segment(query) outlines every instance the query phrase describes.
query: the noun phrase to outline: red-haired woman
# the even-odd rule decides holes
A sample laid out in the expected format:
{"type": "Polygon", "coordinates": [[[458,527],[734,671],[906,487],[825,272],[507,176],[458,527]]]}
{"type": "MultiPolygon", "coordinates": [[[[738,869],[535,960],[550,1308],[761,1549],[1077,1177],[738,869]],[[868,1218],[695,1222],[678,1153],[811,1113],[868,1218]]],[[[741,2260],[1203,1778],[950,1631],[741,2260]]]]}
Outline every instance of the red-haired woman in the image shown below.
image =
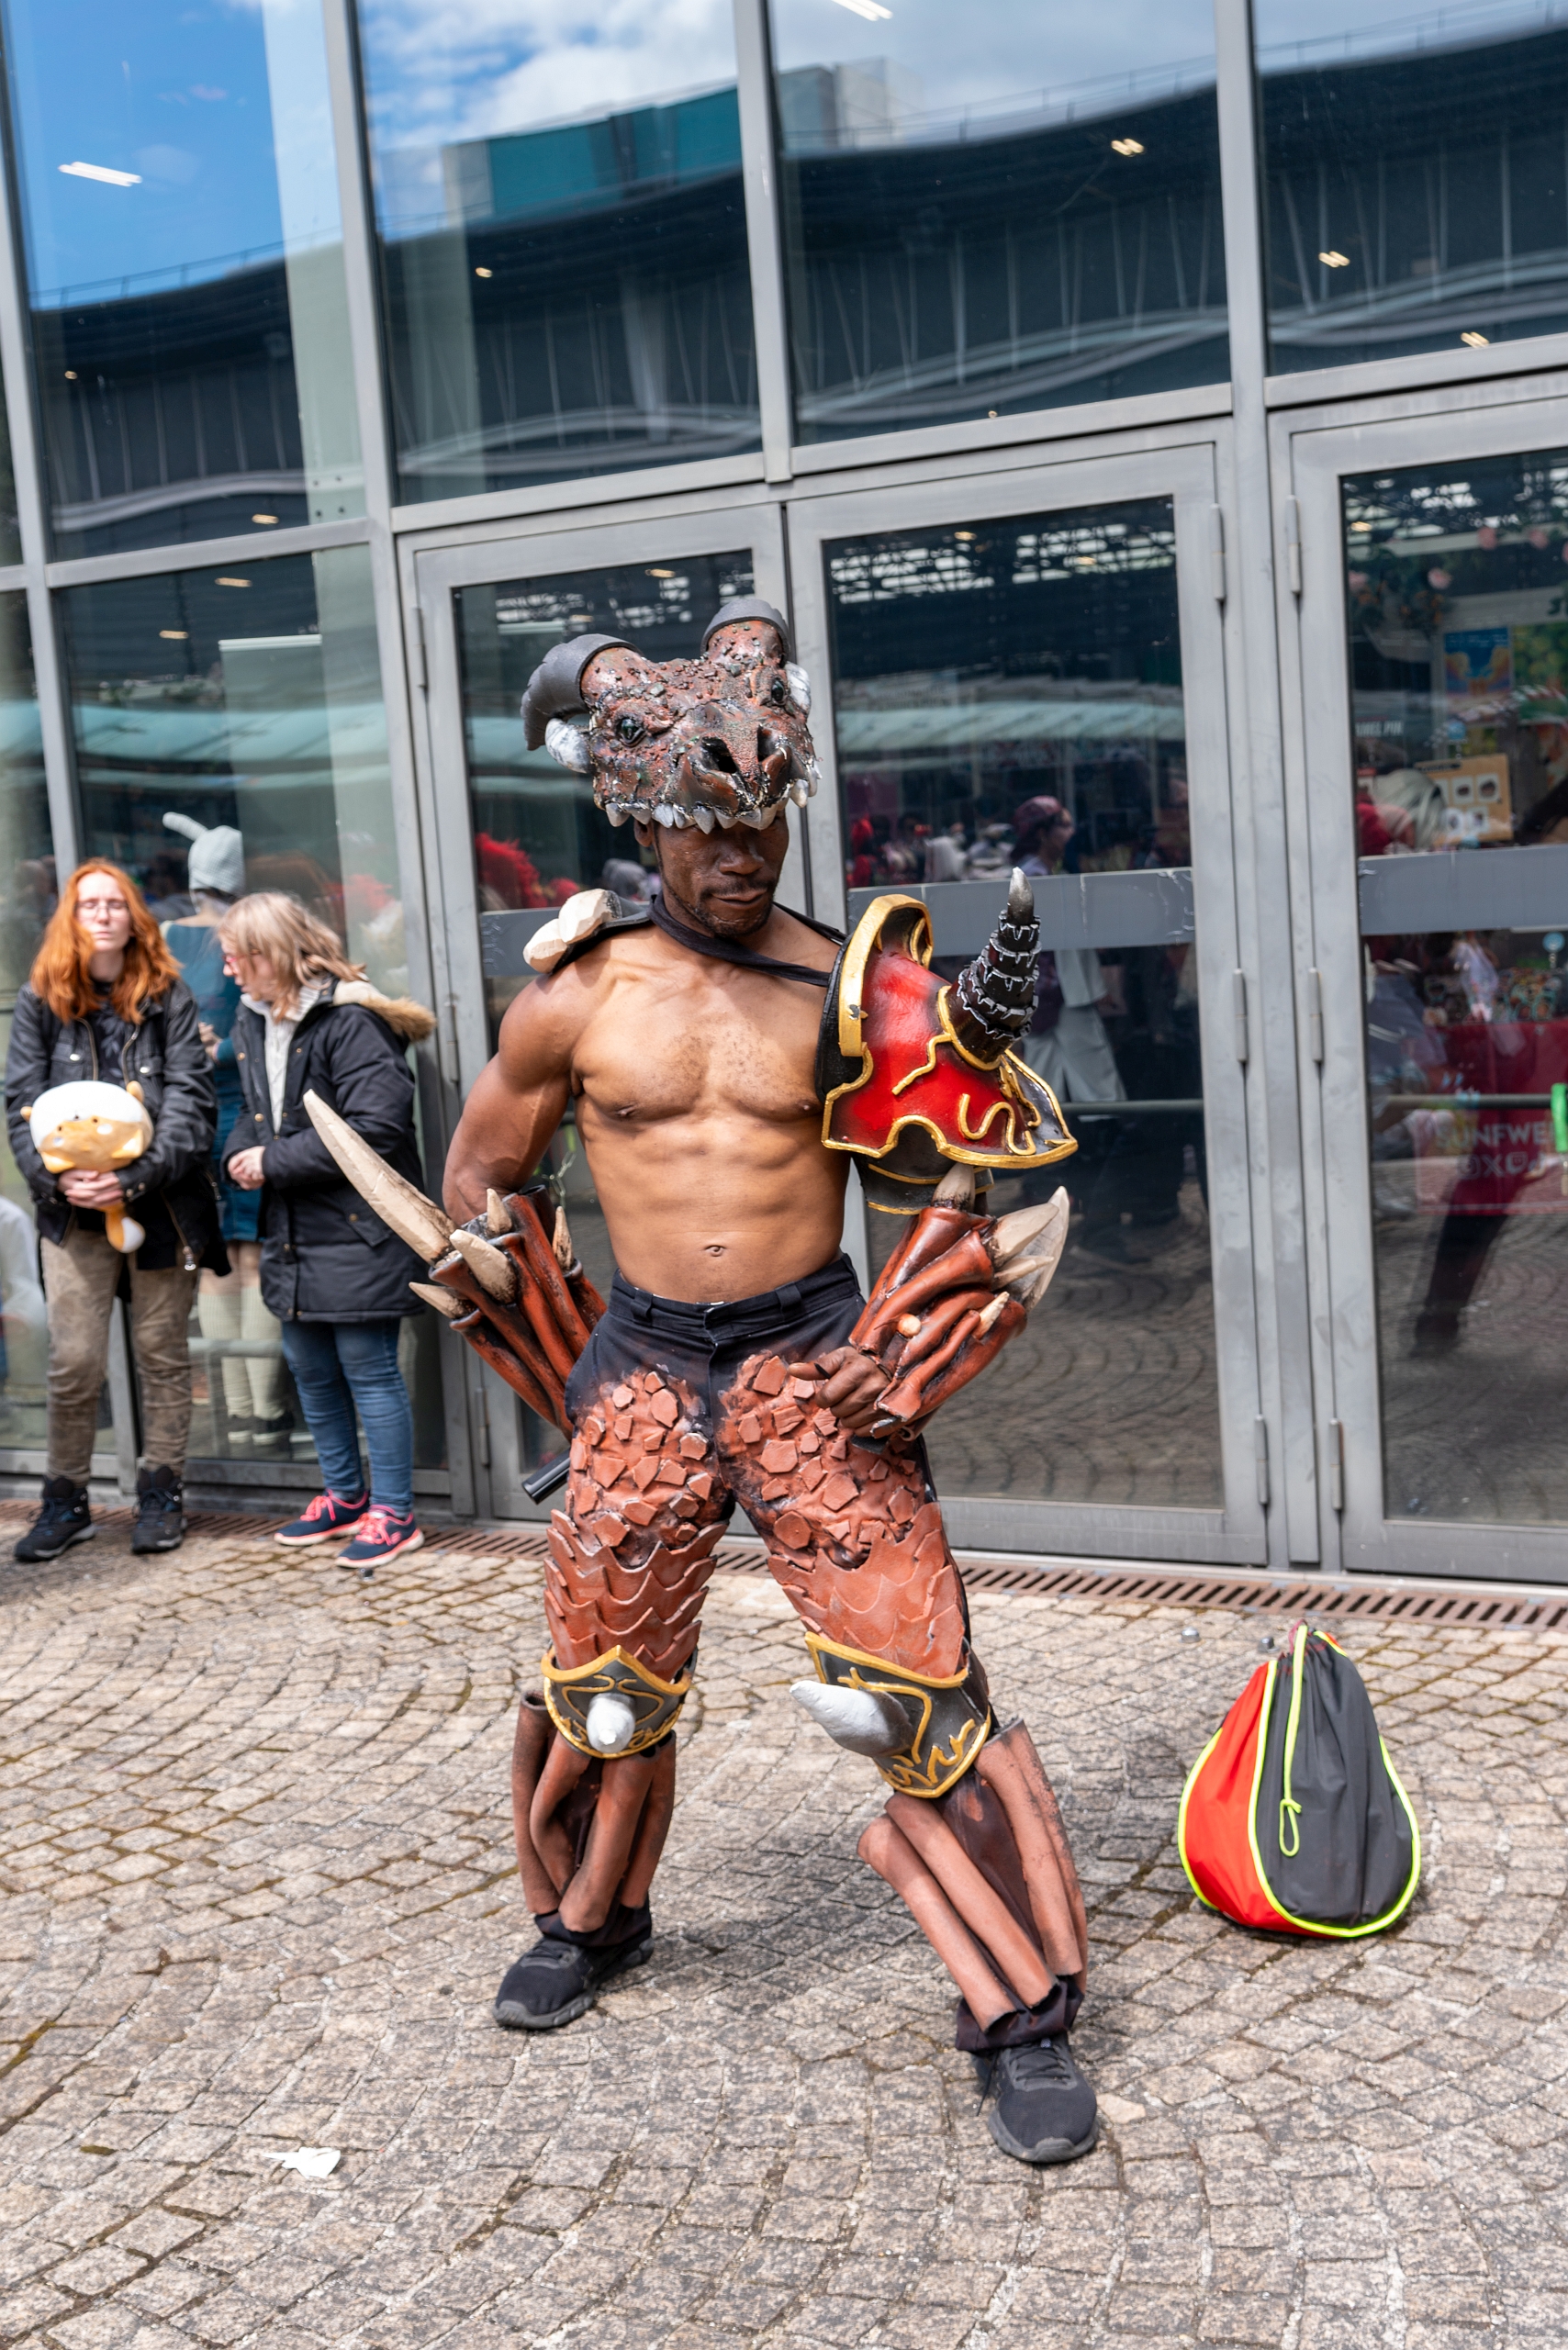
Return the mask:
{"type": "Polygon", "coordinates": [[[39,1516],[13,1553],[20,1561],[48,1560],[93,1534],[86,1491],[114,1300],[124,1264],[129,1265],[131,1346],[139,1376],[144,1442],[132,1550],[144,1552],[174,1549],[184,1537],[183,1477],[192,1402],[186,1329],[200,1264],[227,1272],[209,1164],[218,1109],[196,1003],[134,882],[118,866],[95,858],[79,867],[66,883],[15,1011],[6,1069],[6,1113],[11,1147],[35,1200],[49,1317],[48,1469],[39,1516]],[[25,1113],[48,1088],[83,1079],[138,1087],[154,1125],[151,1145],[120,1174],[75,1170],[51,1176],[34,1147],[25,1113]],[[146,1237],[128,1261],[108,1242],[103,1211],[116,1203],[132,1204],[146,1237]]]}

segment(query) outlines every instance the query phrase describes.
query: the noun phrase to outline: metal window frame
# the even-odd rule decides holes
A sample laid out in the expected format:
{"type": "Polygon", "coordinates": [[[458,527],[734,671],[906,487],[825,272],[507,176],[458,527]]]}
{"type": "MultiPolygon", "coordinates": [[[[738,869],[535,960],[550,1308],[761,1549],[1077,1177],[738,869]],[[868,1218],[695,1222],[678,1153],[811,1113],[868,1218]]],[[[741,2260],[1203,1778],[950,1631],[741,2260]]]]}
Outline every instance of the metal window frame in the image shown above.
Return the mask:
{"type": "Polygon", "coordinates": [[[1321,1481],[1324,1562],[1346,1571],[1551,1583],[1563,1581],[1562,1526],[1394,1518],[1385,1514],[1372,1191],[1361,1003],[1361,941],[1357,843],[1345,762],[1353,722],[1342,602],[1339,484],[1345,475],[1438,462],[1467,463],[1568,442],[1568,375],[1528,385],[1495,384],[1484,400],[1394,400],[1276,416],[1271,426],[1276,478],[1296,505],[1300,599],[1282,573],[1277,604],[1292,838],[1311,925],[1302,935],[1303,963],[1322,975],[1322,1063],[1304,1051],[1298,1068],[1312,1211],[1309,1258],[1320,1448],[1338,1477],[1321,1481]]]}
{"type": "MultiPolygon", "coordinates": [[[[946,1496],[943,1508],[954,1540],[972,1547],[1198,1561],[1264,1561],[1271,1532],[1260,1491],[1254,1436],[1261,1398],[1251,1271],[1249,1098],[1253,1082],[1229,1047],[1231,989],[1241,949],[1227,677],[1239,654],[1236,599],[1215,596],[1212,535],[1221,451],[1215,437],[1170,433],[1137,447],[1101,450],[1009,471],[946,469],[932,479],[872,479],[851,490],[796,487],[788,507],[798,655],[826,686],[831,675],[823,546],[841,537],[1160,497],[1173,499],[1178,543],[1177,583],[1187,708],[1208,1154],[1223,1505],[1219,1509],[1170,1509],[946,1496]]],[[[824,723],[816,737],[824,784],[808,811],[817,912],[842,923],[845,912],[840,806],[834,733],[824,723]]]]}

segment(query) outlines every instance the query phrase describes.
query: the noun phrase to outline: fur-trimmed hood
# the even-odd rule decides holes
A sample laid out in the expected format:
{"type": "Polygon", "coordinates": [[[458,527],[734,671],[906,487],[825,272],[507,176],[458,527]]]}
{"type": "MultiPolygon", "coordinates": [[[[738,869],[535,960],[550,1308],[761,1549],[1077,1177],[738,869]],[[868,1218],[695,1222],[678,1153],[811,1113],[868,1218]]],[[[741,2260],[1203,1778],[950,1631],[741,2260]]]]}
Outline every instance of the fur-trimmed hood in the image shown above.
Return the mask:
{"type": "Polygon", "coordinates": [[[433,1013],[412,998],[387,999],[369,980],[340,980],[330,999],[333,1003],[357,1005],[375,1013],[401,1036],[413,1043],[420,1043],[435,1032],[437,1022],[433,1013]]]}

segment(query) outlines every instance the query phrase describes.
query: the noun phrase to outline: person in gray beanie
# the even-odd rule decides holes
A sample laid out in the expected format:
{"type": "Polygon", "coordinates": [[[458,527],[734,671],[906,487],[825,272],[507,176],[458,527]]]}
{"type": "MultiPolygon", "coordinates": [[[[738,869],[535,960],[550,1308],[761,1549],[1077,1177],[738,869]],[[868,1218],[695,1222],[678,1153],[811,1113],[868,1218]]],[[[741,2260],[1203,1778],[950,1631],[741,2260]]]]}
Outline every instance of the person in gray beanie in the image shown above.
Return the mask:
{"type": "MultiPolygon", "coordinates": [[[[244,1457],[286,1457],[295,1418],[285,1399],[280,1327],[262,1301],[257,1194],[232,1184],[215,1158],[222,1234],[233,1270],[222,1277],[204,1269],[196,1303],[199,1327],[207,1340],[270,1343],[277,1350],[271,1356],[221,1356],[208,1371],[217,1441],[230,1454],[244,1457]]],[[[180,811],[163,817],[164,826],[188,839],[187,883],[195,906],[191,917],[163,924],[164,937],[197,1002],[203,1040],[212,1064],[218,1102],[218,1135],[226,1137],[241,1106],[241,1079],[231,1033],[240,1001],[239,984],[226,974],[217,924],[247,890],[243,834],[232,825],[206,826],[180,811]]]]}

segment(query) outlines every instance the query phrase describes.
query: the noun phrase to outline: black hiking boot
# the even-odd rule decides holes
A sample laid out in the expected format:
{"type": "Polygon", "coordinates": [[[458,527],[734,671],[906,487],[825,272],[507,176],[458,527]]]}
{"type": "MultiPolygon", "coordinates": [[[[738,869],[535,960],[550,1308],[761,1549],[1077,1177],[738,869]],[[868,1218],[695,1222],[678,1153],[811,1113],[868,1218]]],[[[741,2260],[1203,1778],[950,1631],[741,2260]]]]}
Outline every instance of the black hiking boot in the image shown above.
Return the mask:
{"type": "Polygon", "coordinates": [[[184,1541],[183,1483],[169,1467],[162,1466],[138,1472],[137,1515],[130,1543],[132,1553],[141,1554],[172,1550],[184,1541]]]}
{"type": "Polygon", "coordinates": [[[1075,2064],[1065,2033],[975,2059],[983,2092],[988,2087],[993,2098],[987,2123],[997,2146],[1018,2160],[1039,2165],[1059,2164],[1081,2158],[1093,2150],[1097,2134],[1097,2101],[1092,2087],[1075,2064]]]}
{"type": "Polygon", "coordinates": [[[47,1477],[42,1483],[42,1505],[34,1524],[14,1547],[13,1559],[23,1563],[51,1560],[77,1542],[95,1538],[96,1529],[90,1520],[87,1485],[78,1484],[67,1475],[47,1477]]]}
{"type": "Polygon", "coordinates": [[[565,2025],[594,2006],[599,1988],[613,1975],[645,1963],[651,1953],[652,1929],[608,1949],[590,1949],[545,1934],[508,1970],[492,2008],[496,2021],[508,2028],[544,2031],[565,2025]]]}

